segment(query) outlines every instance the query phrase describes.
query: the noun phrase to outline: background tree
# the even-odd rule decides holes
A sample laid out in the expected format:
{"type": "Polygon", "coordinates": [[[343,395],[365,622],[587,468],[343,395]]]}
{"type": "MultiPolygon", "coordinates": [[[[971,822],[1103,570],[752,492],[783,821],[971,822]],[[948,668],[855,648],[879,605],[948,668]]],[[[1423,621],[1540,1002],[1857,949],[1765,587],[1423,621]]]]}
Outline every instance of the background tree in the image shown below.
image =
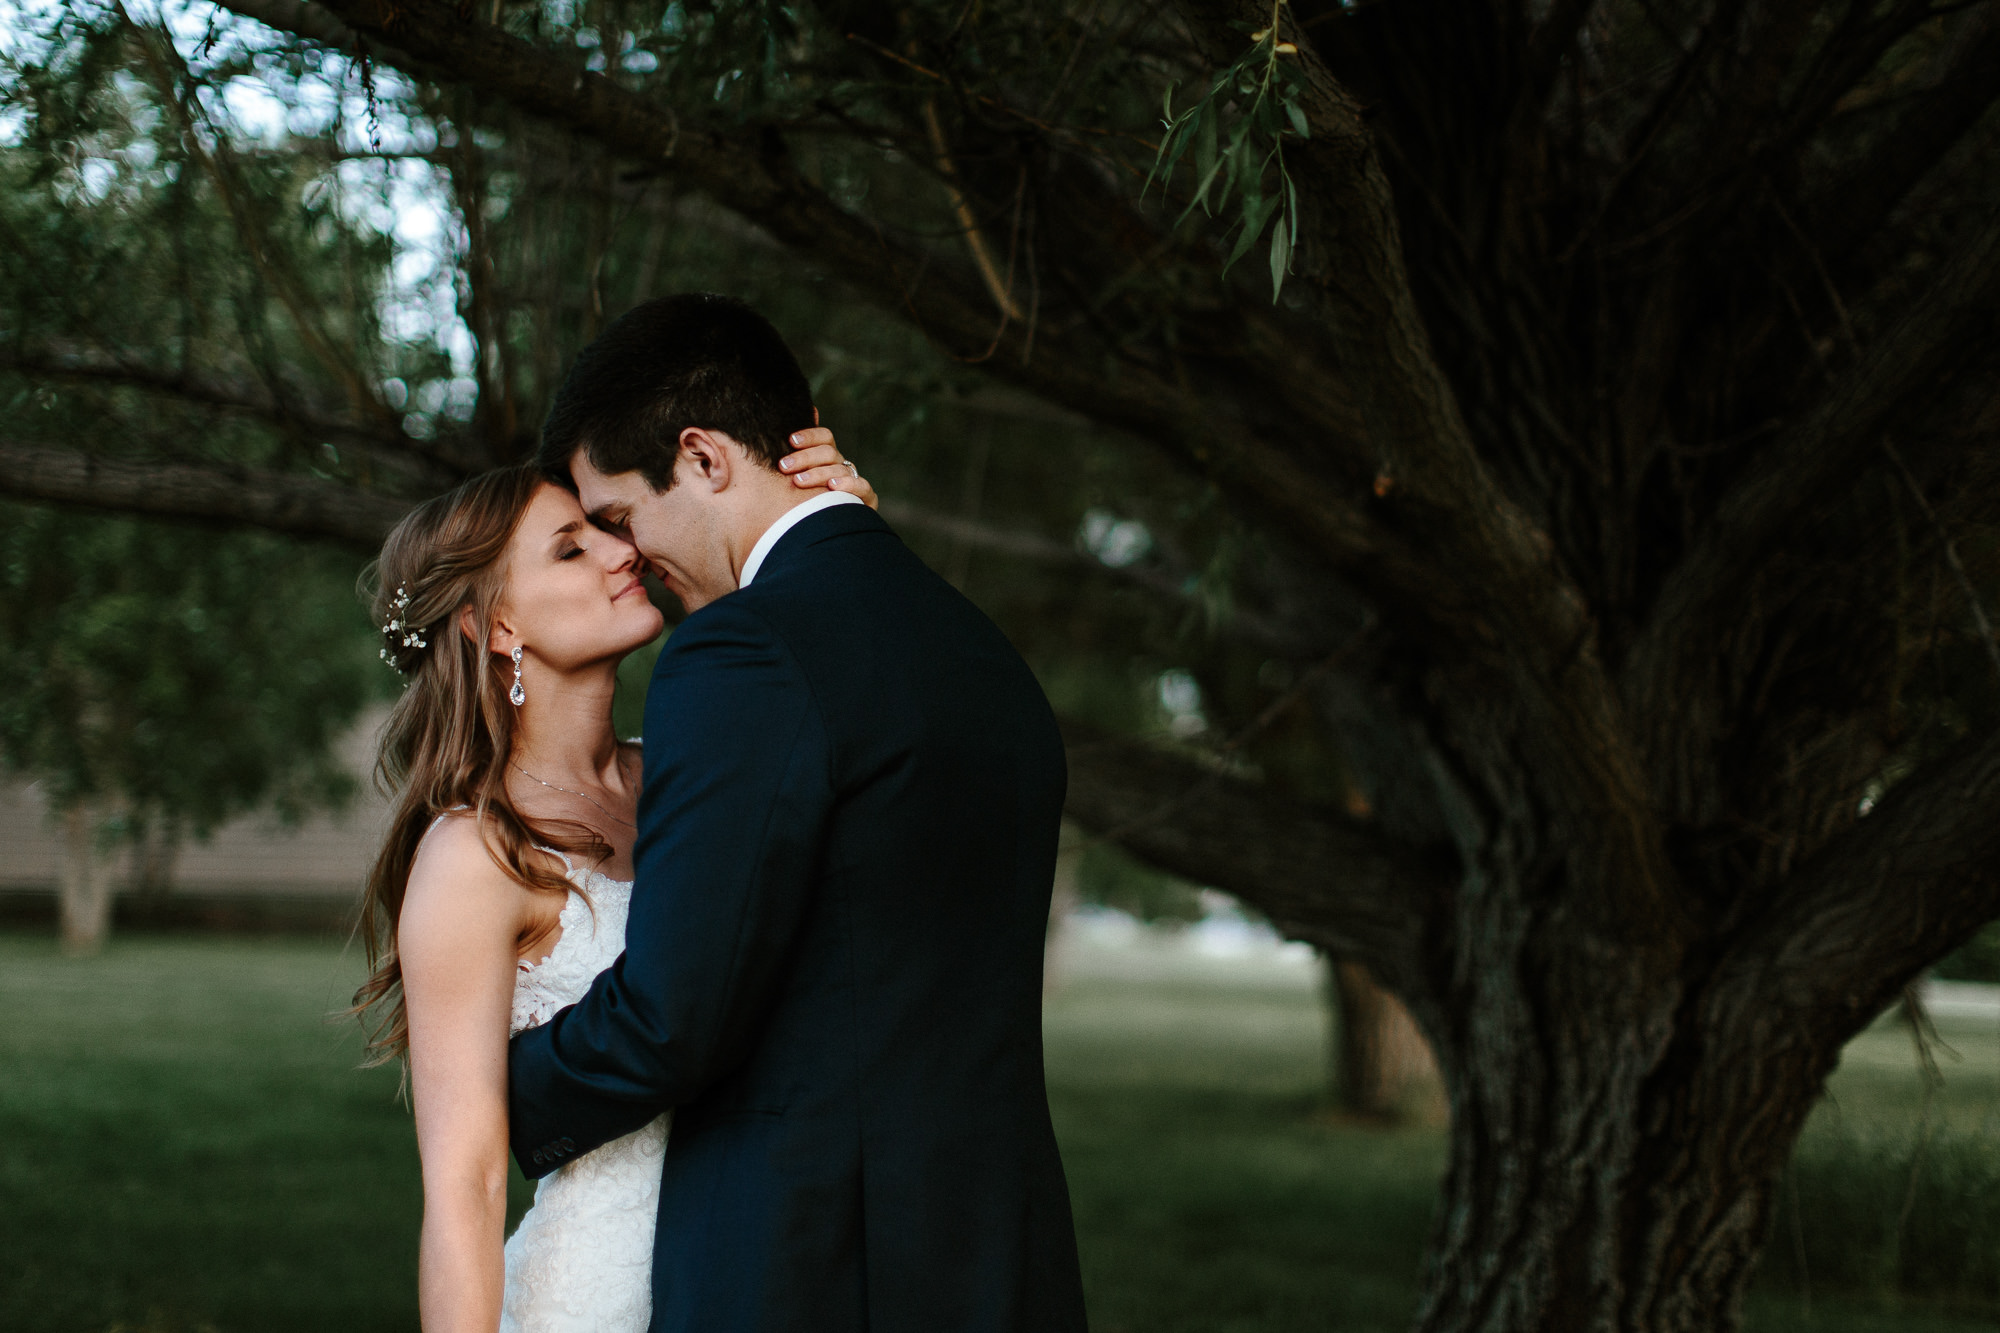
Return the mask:
{"type": "MultiPolygon", "coordinates": [[[[183,837],[205,837],[229,817],[262,806],[287,821],[348,799],[356,784],[329,748],[366,702],[390,687],[354,593],[355,563],[347,554],[262,533],[0,504],[0,675],[0,766],[31,777],[64,828],[61,916],[65,946],[82,953],[99,947],[109,927],[114,854],[132,846],[142,887],[158,888],[183,837]]],[[[335,468],[342,437],[301,438],[271,406],[309,402],[320,389],[294,372],[304,349],[272,321],[272,280],[232,258],[225,196],[202,189],[179,139],[115,39],[88,30],[57,48],[59,70],[14,85],[33,112],[21,141],[0,150],[0,230],[10,253],[0,268],[7,333],[1,394],[10,446],[47,449],[55,442],[204,464],[335,468]],[[229,408],[229,396],[261,397],[262,411],[229,408]]],[[[378,277],[390,251],[382,236],[345,226],[327,203],[284,213],[267,244],[297,243],[302,262],[281,272],[282,282],[318,279],[299,294],[321,323],[373,341],[378,277]]],[[[284,158],[247,170],[240,202],[267,199],[298,167],[284,158]]],[[[158,500],[157,475],[140,482],[158,500]]]]}
{"type": "Polygon", "coordinates": [[[230,816],[261,806],[286,819],[345,802],[355,792],[354,776],[331,755],[331,745],[385,683],[367,659],[374,639],[352,596],[353,562],[266,534],[205,532],[119,518],[69,515],[11,504],[0,506],[0,670],[13,684],[0,699],[0,764],[33,777],[64,826],[65,856],[61,900],[64,943],[83,953],[101,945],[109,923],[111,853],[135,843],[150,857],[166,856],[183,837],[205,837],[230,816]]]}
{"type": "MultiPolygon", "coordinates": [[[[81,87],[79,48],[126,72],[237,230],[236,267],[260,273],[281,367],[328,396],[217,388],[205,410],[276,420],[298,440],[351,439],[334,470],[307,456],[194,459],[168,441],[5,441],[0,486],[21,497],[225,519],[365,545],[430,480],[519,455],[566,354],[629,301],[671,286],[727,284],[767,308],[809,356],[828,415],[898,505],[890,516],[1008,627],[1073,720],[1071,817],[1108,843],[1259,905],[1288,931],[1369,970],[1406,1003],[1435,1049],[1450,1096],[1452,1146],[1419,1328],[1731,1327],[1786,1154],[1842,1045],[1920,970],[2000,911],[2000,656],[1981,597],[1993,586],[2000,283],[2000,0],[1517,0],[1029,5],[229,0],[270,31],[76,5],[20,87],[81,87]],[[340,369],[406,346],[323,328],[299,228],[335,158],[422,169],[454,209],[460,359],[449,376],[340,369]],[[341,95],[264,140],[213,118],[249,76],[309,112],[295,70],[341,95]]],[[[170,337],[110,363],[131,393],[190,401],[170,337]]],[[[28,106],[24,142],[45,161],[112,158],[28,106]]],[[[24,319],[11,372],[42,387],[76,374],[24,319]]],[[[75,351],[102,358],[116,330],[100,323],[75,351]]]]}

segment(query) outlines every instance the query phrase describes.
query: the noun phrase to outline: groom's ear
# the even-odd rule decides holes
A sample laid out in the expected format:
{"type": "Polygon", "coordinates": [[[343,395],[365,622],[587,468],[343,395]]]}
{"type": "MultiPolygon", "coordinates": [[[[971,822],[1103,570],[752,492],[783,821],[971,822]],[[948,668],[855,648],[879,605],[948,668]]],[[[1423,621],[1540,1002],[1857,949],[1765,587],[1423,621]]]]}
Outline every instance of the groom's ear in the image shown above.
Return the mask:
{"type": "Polygon", "coordinates": [[[698,427],[687,427],[680,434],[679,466],[686,469],[685,478],[716,493],[729,487],[734,461],[725,443],[732,443],[727,436],[698,427]]]}

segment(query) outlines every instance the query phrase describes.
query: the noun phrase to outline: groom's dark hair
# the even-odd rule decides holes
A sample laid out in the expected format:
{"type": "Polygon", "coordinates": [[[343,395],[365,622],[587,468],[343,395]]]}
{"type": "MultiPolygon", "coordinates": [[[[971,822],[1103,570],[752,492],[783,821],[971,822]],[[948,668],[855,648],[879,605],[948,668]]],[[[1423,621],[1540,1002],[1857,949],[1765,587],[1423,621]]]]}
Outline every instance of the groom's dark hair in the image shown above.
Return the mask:
{"type": "Polygon", "coordinates": [[[725,433],[773,470],[789,449],[788,436],[814,425],[811,387],[777,329],[743,302],[713,293],[686,293],[650,300],[623,314],[579,354],[546,417],[535,461],[542,473],[570,485],[570,462],[580,448],[596,470],[609,475],[637,471],[656,491],[670,488],[681,432],[692,426],[725,433]]]}

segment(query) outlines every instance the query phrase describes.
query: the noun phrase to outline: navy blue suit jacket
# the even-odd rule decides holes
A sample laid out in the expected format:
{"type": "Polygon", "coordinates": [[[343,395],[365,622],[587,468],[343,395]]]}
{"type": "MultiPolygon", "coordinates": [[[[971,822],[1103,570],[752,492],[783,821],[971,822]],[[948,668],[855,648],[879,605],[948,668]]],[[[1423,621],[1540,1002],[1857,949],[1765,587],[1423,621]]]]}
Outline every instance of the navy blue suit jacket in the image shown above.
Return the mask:
{"type": "Polygon", "coordinates": [[[1067,769],[1055,721],[1036,680],[1000,632],[863,506],[838,506],[807,517],[776,543],[752,584],[688,617],[660,656],[647,699],[643,789],[626,951],[582,1000],[510,1046],[511,1141],[531,1177],[677,1108],[664,1170],[655,1255],[653,1331],[927,1333],[1085,1328],[1071,1210],[1045,1096],[1040,1021],[1043,948],[1067,769]]]}

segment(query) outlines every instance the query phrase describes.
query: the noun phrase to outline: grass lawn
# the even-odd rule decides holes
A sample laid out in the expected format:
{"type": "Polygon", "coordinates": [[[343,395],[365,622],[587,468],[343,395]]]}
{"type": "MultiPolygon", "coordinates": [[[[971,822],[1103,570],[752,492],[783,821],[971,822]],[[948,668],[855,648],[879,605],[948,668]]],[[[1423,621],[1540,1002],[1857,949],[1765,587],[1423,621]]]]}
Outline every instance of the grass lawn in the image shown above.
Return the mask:
{"type": "MultiPolygon", "coordinates": [[[[307,1333],[414,1328],[414,1242],[419,1206],[413,1138],[390,1071],[356,1072],[352,1027],[327,1021],[358,975],[357,960],[325,945],[221,939],[124,939],[95,961],[63,960],[49,941],[0,935],[0,1186],[0,1329],[12,1333],[307,1333]]],[[[1420,1251],[1443,1147],[1436,1130],[1378,1131],[1335,1123],[1320,1106],[1323,1019],[1311,991],[1298,985],[1078,968],[1049,1004],[1047,1031],[1052,1096],[1075,1200],[1094,1327],[1099,1333],[1277,1333],[1403,1329],[1415,1304],[1420,1251]]],[[[1750,1326],[1761,1333],[1874,1333],[1993,1329],[2000,1302],[2000,1022],[1947,1025],[1946,1082],[1927,1113],[1908,1036],[1886,1027],[1859,1038],[1801,1150],[1766,1277],[1751,1301],[1750,1326]]]]}

